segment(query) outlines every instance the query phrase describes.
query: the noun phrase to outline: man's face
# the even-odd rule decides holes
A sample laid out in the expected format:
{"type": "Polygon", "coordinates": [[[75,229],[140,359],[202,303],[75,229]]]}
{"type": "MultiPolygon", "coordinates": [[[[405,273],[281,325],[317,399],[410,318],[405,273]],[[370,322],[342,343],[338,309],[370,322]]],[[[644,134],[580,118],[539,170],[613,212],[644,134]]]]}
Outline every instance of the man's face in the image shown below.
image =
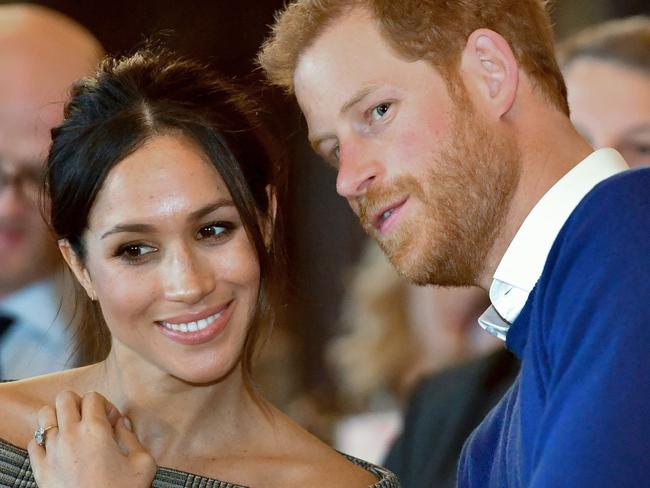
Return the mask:
{"type": "Polygon", "coordinates": [[[400,273],[418,284],[465,285],[477,283],[495,234],[499,230],[518,179],[517,148],[512,140],[489,126],[473,108],[459,81],[455,96],[451,97],[446,84],[438,72],[426,61],[407,62],[392,50],[380,33],[374,21],[360,11],[338,21],[324,32],[301,56],[294,77],[296,96],[307,121],[312,147],[338,170],[337,191],[347,199],[367,233],[374,237],[400,273]]]}
{"type": "Polygon", "coordinates": [[[650,165],[650,75],[640,70],[636,70],[606,61],[586,58],[576,60],[565,73],[572,122],[576,127],[595,148],[606,147],[613,147],[619,151],[631,166],[650,165]]]}
{"type": "Polygon", "coordinates": [[[16,290],[36,280],[50,272],[58,254],[53,239],[43,218],[39,203],[39,194],[44,164],[50,139],[48,121],[53,115],[52,110],[60,111],[60,105],[55,108],[49,107],[36,107],[19,98],[5,96],[12,91],[7,90],[0,97],[0,190],[0,274],[0,296],[16,290]]]}

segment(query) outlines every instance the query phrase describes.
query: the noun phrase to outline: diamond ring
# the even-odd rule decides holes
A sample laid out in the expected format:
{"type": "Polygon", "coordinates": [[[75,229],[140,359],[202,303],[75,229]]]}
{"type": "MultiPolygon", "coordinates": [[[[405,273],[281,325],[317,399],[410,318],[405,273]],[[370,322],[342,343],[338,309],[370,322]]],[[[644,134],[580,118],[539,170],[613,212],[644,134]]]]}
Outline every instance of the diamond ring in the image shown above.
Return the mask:
{"type": "Polygon", "coordinates": [[[46,432],[50,429],[57,427],[59,427],[55,425],[51,425],[46,427],[41,427],[34,432],[34,438],[36,442],[39,446],[44,446],[45,444],[46,436],[46,432]]]}

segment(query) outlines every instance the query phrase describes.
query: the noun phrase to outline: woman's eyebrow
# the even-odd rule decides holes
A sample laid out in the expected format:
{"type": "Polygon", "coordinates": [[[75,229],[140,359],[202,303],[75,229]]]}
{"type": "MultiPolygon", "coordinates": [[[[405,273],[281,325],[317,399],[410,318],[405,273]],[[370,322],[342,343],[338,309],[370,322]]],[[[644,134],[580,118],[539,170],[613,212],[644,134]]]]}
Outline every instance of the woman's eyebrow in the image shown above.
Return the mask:
{"type": "Polygon", "coordinates": [[[232,200],[228,198],[224,198],[212,203],[206,205],[190,213],[188,220],[196,220],[222,207],[235,206],[232,200]]]}
{"type": "MultiPolygon", "coordinates": [[[[109,230],[102,234],[101,239],[119,233],[145,233],[154,231],[156,229],[153,225],[141,223],[125,223],[123,224],[117,224],[109,230]]],[[[214,211],[220,208],[235,205],[231,199],[221,199],[215,202],[211,203],[191,212],[188,217],[189,221],[197,220],[214,211]]]]}
{"type": "Polygon", "coordinates": [[[144,233],[152,231],[154,227],[147,224],[134,223],[130,224],[119,224],[115,226],[106,232],[100,237],[103,239],[113,234],[129,232],[136,233],[144,233]]]}

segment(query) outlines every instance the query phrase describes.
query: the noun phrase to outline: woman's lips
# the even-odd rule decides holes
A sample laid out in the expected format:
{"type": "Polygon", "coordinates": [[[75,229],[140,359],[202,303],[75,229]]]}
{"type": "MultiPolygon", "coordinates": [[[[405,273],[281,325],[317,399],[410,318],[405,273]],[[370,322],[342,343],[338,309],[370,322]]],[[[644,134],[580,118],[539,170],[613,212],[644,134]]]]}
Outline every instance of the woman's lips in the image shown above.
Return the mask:
{"type": "Polygon", "coordinates": [[[176,317],[163,321],[155,322],[161,333],[173,341],[185,345],[198,345],[208,342],[218,335],[227,325],[232,315],[234,307],[234,299],[224,306],[196,314],[190,314],[176,317]]]}

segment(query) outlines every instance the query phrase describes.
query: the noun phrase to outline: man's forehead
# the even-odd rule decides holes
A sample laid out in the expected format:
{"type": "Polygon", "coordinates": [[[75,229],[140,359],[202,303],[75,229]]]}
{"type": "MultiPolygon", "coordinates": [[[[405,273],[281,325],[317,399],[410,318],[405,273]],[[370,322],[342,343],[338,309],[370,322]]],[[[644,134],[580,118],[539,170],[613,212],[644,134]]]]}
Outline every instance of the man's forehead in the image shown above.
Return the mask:
{"type": "Polygon", "coordinates": [[[322,71],[336,71],[347,70],[353,63],[355,67],[368,56],[379,57],[383,54],[389,55],[390,48],[380,33],[377,21],[361,11],[355,10],[343,16],[329,25],[299,56],[294,75],[294,79],[301,78],[315,74],[317,78],[322,76],[322,71]]]}
{"type": "Polygon", "coordinates": [[[34,108],[15,106],[0,106],[0,161],[4,164],[10,164],[20,166],[42,164],[46,157],[51,140],[50,133],[51,127],[60,121],[62,112],[61,107],[47,105],[43,107],[34,108]]]}
{"type": "Polygon", "coordinates": [[[297,100],[309,122],[325,117],[336,116],[362,92],[390,81],[398,74],[394,64],[400,60],[381,35],[376,22],[367,15],[358,13],[349,15],[332,24],[300,55],[294,74],[294,87],[297,100]]]}

